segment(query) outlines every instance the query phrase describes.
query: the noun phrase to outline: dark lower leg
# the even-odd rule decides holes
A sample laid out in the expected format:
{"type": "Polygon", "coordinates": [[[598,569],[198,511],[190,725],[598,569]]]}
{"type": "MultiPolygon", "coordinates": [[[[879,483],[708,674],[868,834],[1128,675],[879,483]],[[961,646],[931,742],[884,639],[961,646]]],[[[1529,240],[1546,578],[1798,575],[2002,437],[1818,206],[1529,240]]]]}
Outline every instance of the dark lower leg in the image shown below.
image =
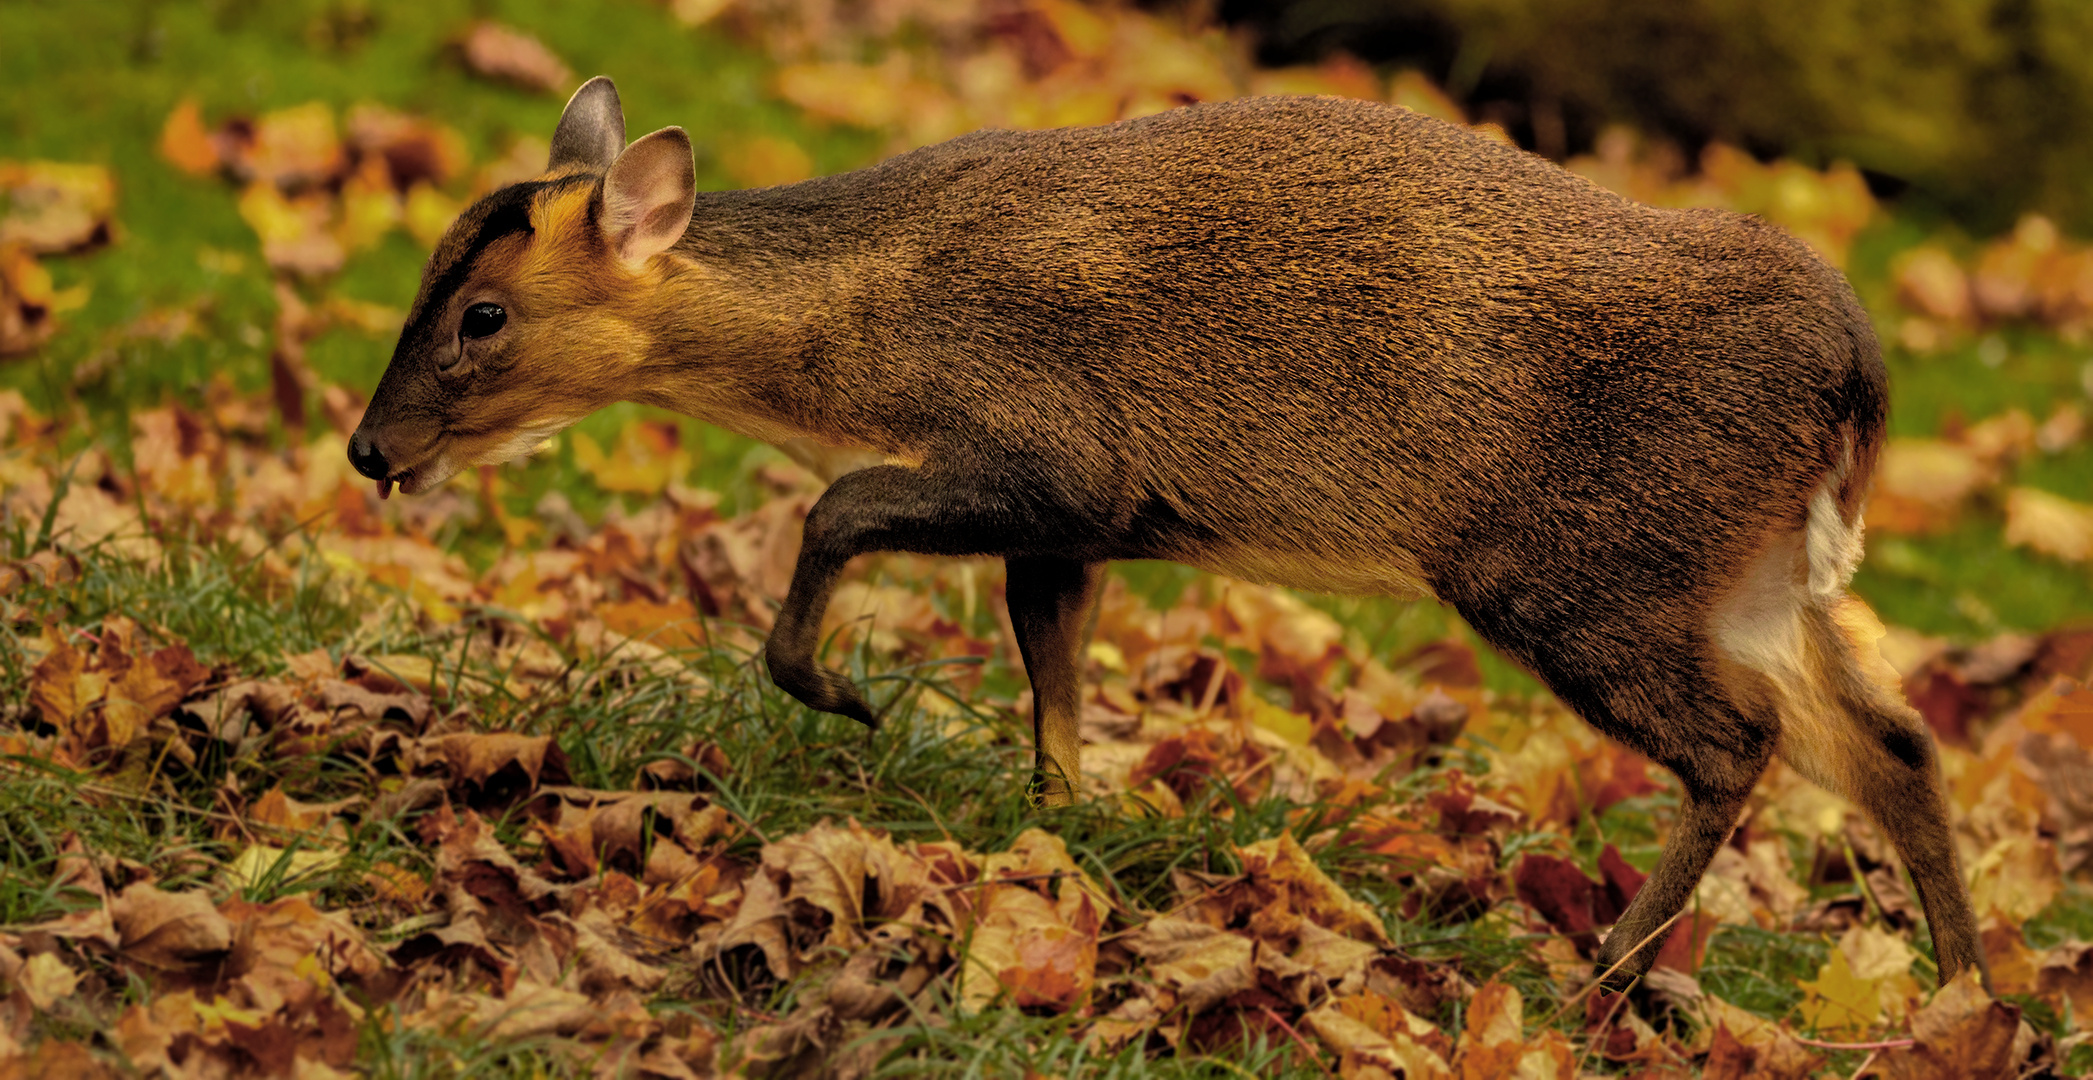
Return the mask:
{"type": "Polygon", "coordinates": [[[1006,595],[1017,640],[1034,696],[1036,771],[1031,790],[1042,806],[1070,805],[1080,781],[1081,652],[1086,619],[1101,582],[1104,564],[1047,557],[1013,557],[1006,560],[1008,579],[1006,595]]]}
{"type": "Polygon", "coordinates": [[[1853,733],[1856,739],[1874,743],[1857,755],[1852,798],[1883,831],[1909,870],[1932,936],[1941,985],[1973,965],[1988,986],[1989,976],[1976,922],[1959,865],[1943,787],[1929,735],[1915,712],[1873,704],[1870,727],[1891,732],[1889,738],[1868,739],[1869,731],[1853,733]]]}
{"type": "Polygon", "coordinates": [[[1670,929],[1659,930],[1686,907],[1716,851],[1726,841],[1751,787],[1747,783],[1741,790],[1697,794],[1690,789],[1682,800],[1679,818],[1665,844],[1656,867],[1604,941],[1597,956],[1596,969],[1602,974],[1619,962],[1619,968],[1606,978],[1607,989],[1622,989],[1649,970],[1670,929]]]}

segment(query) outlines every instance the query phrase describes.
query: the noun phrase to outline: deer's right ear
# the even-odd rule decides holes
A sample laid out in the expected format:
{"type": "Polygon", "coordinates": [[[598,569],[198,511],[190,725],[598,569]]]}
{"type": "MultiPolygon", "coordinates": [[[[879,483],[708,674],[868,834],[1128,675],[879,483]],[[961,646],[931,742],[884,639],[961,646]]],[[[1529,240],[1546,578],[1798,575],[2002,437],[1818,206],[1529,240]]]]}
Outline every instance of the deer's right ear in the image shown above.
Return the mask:
{"type": "Polygon", "coordinates": [[[578,165],[595,172],[606,172],[625,147],[625,132],[621,103],[614,85],[608,77],[597,76],[584,83],[570,98],[552,138],[548,171],[578,165]]]}
{"type": "Polygon", "coordinates": [[[609,169],[604,180],[602,227],[612,250],[627,264],[640,264],[673,246],[686,232],[694,211],[694,163],[691,143],[681,127],[667,127],[643,137],[624,150],[609,169]]]}

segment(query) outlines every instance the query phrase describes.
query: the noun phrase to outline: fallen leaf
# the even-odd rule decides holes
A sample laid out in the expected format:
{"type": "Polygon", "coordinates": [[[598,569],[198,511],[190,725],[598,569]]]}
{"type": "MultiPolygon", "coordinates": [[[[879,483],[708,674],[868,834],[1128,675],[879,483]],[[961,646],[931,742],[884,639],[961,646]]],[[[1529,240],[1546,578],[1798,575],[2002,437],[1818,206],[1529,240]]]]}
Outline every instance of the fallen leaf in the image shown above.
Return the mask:
{"type": "Polygon", "coordinates": [[[283,192],[303,190],[336,179],[345,173],[349,161],[338,131],[334,110],[325,102],[316,101],[264,113],[253,121],[251,138],[240,143],[231,163],[235,173],[252,186],[258,183],[283,192]]]}
{"type": "Polygon", "coordinates": [[[108,243],[112,238],[116,190],[114,176],[101,165],[40,161],[0,161],[0,206],[6,210],[0,217],[0,247],[15,247],[41,254],[78,251],[108,243]]]}
{"type": "Polygon", "coordinates": [[[2063,887],[2054,844],[2035,836],[2008,836],[1994,843],[1977,858],[1967,871],[1971,884],[1971,904],[1980,917],[1993,916],[2011,925],[2021,925],[2045,909],[2063,887]]]}
{"type": "Polygon", "coordinates": [[[1891,273],[1897,287],[1899,300],[1924,315],[1950,323],[1965,323],[1971,318],[1973,310],[1967,277],[1953,256],[1938,247],[1922,245],[1900,253],[1891,263],[1891,273]]]}
{"type": "Polygon", "coordinates": [[[202,120],[200,104],[194,97],[186,97],[179,102],[164,123],[158,146],[161,156],[184,172],[197,176],[210,175],[222,165],[218,150],[202,120]]]}
{"type": "Polygon", "coordinates": [[[1968,447],[1941,440],[1893,438],[1883,448],[1876,474],[1876,486],[1867,508],[1867,526],[1890,532],[1917,534],[1937,532],[1954,526],[1966,501],[1980,489],[1996,482],[1996,469],[1968,447]]]}
{"type": "Polygon", "coordinates": [[[1857,976],[1844,950],[1834,950],[1815,980],[1800,980],[1797,984],[1807,993],[1799,1008],[1803,1021],[1814,1031],[1832,1035],[1857,1035],[1867,1031],[1883,1019],[1880,979],[1857,976]]]}
{"type": "Polygon", "coordinates": [[[220,871],[220,879],[227,887],[244,890],[259,887],[266,881],[274,881],[279,886],[302,881],[316,874],[322,874],[341,865],[344,857],[338,852],[308,848],[296,850],[261,844],[250,844],[220,871]]]}
{"type": "Polygon", "coordinates": [[[540,783],[565,783],[568,776],[565,754],[546,736],[530,736],[506,732],[443,735],[421,741],[422,754],[446,765],[454,782],[472,785],[484,793],[514,789],[522,791],[536,790],[540,783]]]}
{"type": "MultiPolygon", "coordinates": [[[[1379,998],[1371,994],[1334,1000],[1302,1016],[1302,1024],[1340,1058],[1339,1076],[1348,1078],[1364,1076],[1363,1067],[1378,1067],[1389,1077],[1400,1076],[1413,1080],[1452,1080],[1454,1073],[1446,1061],[1419,1040],[1410,1027],[1411,1018],[1397,1004],[1381,999],[1375,1003],[1380,1026],[1359,1019],[1359,1003],[1365,998],[1379,998]],[[1391,1021],[1390,1014],[1400,1018],[1391,1021]]],[[[1438,1033],[1427,1024],[1421,1025],[1434,1036],[1438,1033]]]]}
{"type": "Polygon", "coordinates": [[[27,995],[32,1005],[39,1011],[48,1011],[57,1003],[71,996],[81,977],[61,960],[55,953],[45,952],[30,957],[12,978],[15,987],[27,995]]]}
{"type": "Polygon", "coordinates": [[[2034,488],[2016,487],[2007,492],[2004,540],[2011,545],[2028,547],[2040,553],[2071,562],[2083,562],[2093,557],[2093,505],[2079,502],[2034,488]]]}
{"type": "MultiPolygon", "coordinates": [[[[1780,1025],[1757,1016],[1709,993],[1700,999],[1700,1011],[1706,1029],[1719,1034],[1726,1031],[1736,1051],[1726,1055],[1724,1068],[1736,1070],[1722,1075],[1755,1080],[1801,1080],[1812,1075],[1819,1063],[1819,1057],[1780,1025]]],[[[1715,1062],[1710,1059],[1711,1076],[1715,1062]]]]}
{"type": "Polygon", "coordinates": [[[552,93],[571,85],[574,76],[566,64],[538,39],[520,30],[489,20],[473,22],[460,36],[459,44],[466,65],[473,73],[539,92],[552,93]]]}
{"type": "Polygon", "coordinates": [[[130,885],[110,901],[110,915],[121,938],[121,950],[126,957],[155,968],[177,969],[224,955],[233,944],[232,926],[205,895],[199,892],[168,893],[148,884],[130,885]]]}
{"type": "Polygon", "coordinates": [[[1128,949],[1148,962],[1149,975],[1171,991],[1187,1016],[1195,1016],[1230,996],[1257,986],[1256,945],[1250,938],[1199,922],[1163,915],[1146,923],[1125,940],[1128,949]]]}
{"type": "Polygon", "coordinates": [[[55,316],[60,305],[60,296],[54,289],[50,275],[27,249],[17,246],[0,247],[0,357],[32,353],[55,333],[59,324],[55,316]]]}
{"type": "Polygon", "coordinates": [[[260,237],[264,258],[272,267],[307,277],[320,277],[341,269],[347,253],[333,229],[336,204],[316,192],[289,199],[272,183],[258,182],[249,184],[237,203],[241,215],[260,237]]]}
{"type": "Polygon", "coordinates": [[[1911,1030],[1916,1045],[1884,1051],[1879,1061],[1884,1075],[1892,1080],[1930,1080],[1947,1077],[2005,1080],[2016,1075],[2018,1044],[2023,1026],[2018,1006],[1992,1000],[1978,984],[1978,973],[1967,969],[1912,1017],[1911,1030]]]}
{"type": "Polygon", "coordinates": [[[1109,906],[1094,883],[1076,866],[1059,838],[1035,828],[1022,833],[1009,851],[982,858],[978,885],[968,892],[972,931],[961,976],[959,997],[964,1007],[977,1012],[1006,991],[1014,1007],[1072,1009],[1086,999],[1095,981],[1100,932],[1109,906]]]}

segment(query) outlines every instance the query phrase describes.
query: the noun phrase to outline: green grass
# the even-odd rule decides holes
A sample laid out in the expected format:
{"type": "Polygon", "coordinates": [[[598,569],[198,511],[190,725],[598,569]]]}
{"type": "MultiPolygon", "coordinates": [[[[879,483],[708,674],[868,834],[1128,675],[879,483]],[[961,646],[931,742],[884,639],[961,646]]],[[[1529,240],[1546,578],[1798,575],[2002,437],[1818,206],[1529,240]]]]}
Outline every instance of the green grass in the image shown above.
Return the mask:
{"type": "MultiPolygon", "coordinates": [[[[682,123],[698,143],[701,185],[724,186],[716,148],[744,134],[784,134],[809,149],[822,172],[860,165],[877,150],[874,135],[812,125],[763,91],[769,61],[720,32],[675,29],[657,2],[560,4],[545,0],[437,0],[375,9],[366,33],[355,0],[281,5],[249,0],[81,3],[16,0],[0,7],[0,157],[102,162],[118,177],[120,241],[101,252],[47,261],[61,286],[89,284],[90,301],[35,358],[0,365],[0,387],[21,389],[41,411],[75,418],[60,438],[68,453],[97,444],[128,461],[129,411],[174,399],[194,406],[213,375],[250,390],[266,385],[274,299],[256,242],[223,180],[187,178],[157,158],[154,141],[177,100],[195,94],[212,120],[324,99],[339,108],[365,99],[431,113],[462,132],[477,162],[499,154],[516,134],[549,135],[560,101],[472,79],[444,55],[442,41],[470,16],[489,15],[532,29],[584,74],[616,76],[633,132],[682,123]],[[194,308],[198,332],[172,343],[126,336],[122,328],[163,307],[194,308]]],[[[694,648],[675,657],[711,683],[709,694],[608,658],[574,656],[564,685],[521,701],[495,689],[439,695],[464,725],[553,736],[582,787],[630,788],[640,767],[701,739],[719,744],[733,767],[706,780],[712,797],[752,826],[736,850],[851,816],[905,840],[953,840],[974,851],[1003,851],[1025,828],[1048,826],[1119,903],[1139,911],[1171,906],[1174,871],[1230,872],[1234,847],[1286,831],[1303,807],[1273,796],[1243,804],[1218,785],[1189,800],[1185,818],[1131,817],[1101,802],[1041,815],[1022,798],[1032,767],[1029,725],[998,705],[1023,686],[1022,672],[991,658],[976,694],[960,692],[948,664],[890,668],[860,654],[830,656],[889,706],[890,721],[876,734],[786,699],[746,652],[694,648]],[[959,703],[963,731],[920,705],[934,695],[959,703]]],[[[6,600],[74,628],[123,614],[190,645],[202,661],[244,676],[281,671],[286,652],[418,654],[455,673],[475,639],[538,631],[486,610],[455,626],[417,629],[384,588],[354,589],[301,558],[297,576],[281,581],[230,545],[170,532],[162,561],[143,565],[100,545],[80,549],[77,580],[23,585],[6,600]]],[[[213,745],[190,764],[141,750],[91,778],[19,760],[0,761],[0,927],[47,921],[87,901],[50,883],[67,838],[152,875],[165,889],[212,882],[243,845],[223,839],[210,809],[228,784],[251,797],[280,784],[301,800],[380,794],[388,783],[339,753],[292,759],[213,745]]],[[[2093,573],[2002,545],[1996,505],[1944,536],[1877,538],[1855,587],[1892,623],[1964,639],[2093,616],[2093,573]]],[[[1074,1020],[1001,1009],[968,1016],[949,1010],[892,1028],[882,1076],[1284,1077],[1322,1075],[1282,1043],[1258,1042],[1226,1055],[1090,1054],[1072,1033],[1074,1020]]],[[[1995,367],[1975,340],[1927,357],[1892,351],[1894,434],[1924,437],[2016,407],[2043,419],[2057,402],[2086,398],[2093,350],[2010,329],[1995,367]]],[[[1379,857],[1333,845],[1317,861],[1379,914],[1405,950],[1520,987],[1536,1020],[1558,993],[1531,951],[1535,935],[1508,919],[1408,917],[1379,857]]],[[[381,1009],[359,1030],[359,1055],[371,1076],[581,1075],[590,1069],[547,1041],[499,1045],[472,1031],[437,1033],[391,1025],[381,1009]]],[[[1788,1015],[1828,953],[1825,941],[1731,926],[1714,936],[1702,984],[1761,1016],[1788,1015]]],[[[383,931],[362,873],[382,861],[427,873],[431,855],[409,814],[354,822],[338,868],[302,878],[278,872],[245,889],[257,900],[308,892],[383,931]]],[[[1383,660],[1452,635],[1476,643],[1447,608],[1377,598],[1311,597],[1383,660]]],[[[762,497],[755,470],[778,452],[679,417],[694,484],[722,492],[727,515],[762,497]]],[[[593,523],[629,499],[596,488],[563,438],[557,452],[502,474],[509,510],[524,515],[555,491],[593,523]]],[[[1588,865],[1608,842],[1646,869],[1678,796],[1668,791],[1627,801],[1577,825],[1571,851],[1588,865]]],[[[425,253],[397,232],[326,284],[300,287],[403,309],[411,299],[425,253]]],[[[340,328],[311,343],[310,360],[324,377],[367,392],[387,362],[391,341],[340,328]]],[[[2093,446],[2019,462],[2011,482],[2093,499],[2093,446]]],[[[1853,264],[1861,294],[1882,305],[1888,256],[1926,229],[1892,217],[1863,236],[1853,264]]],[[[20,635],[33,626],[0,624],[0,716],[31,727],[20,635]]],[[[1203,577],[1173,563],[1129,563],[1113,568],[1137,594],[1167,606],[1203,577]]],[[[2074,891],[2028,928],[2033,946],[2093,937],[2093,904],[2074,891]]],[[[503,550],[497,530],[483,522],[450,527],[441,539],[482,569],[503,550]]],[[[1486,686],[1509,696],[1539,692],[1530,677],[1477,645],[1486,686]]],[[[729,1033],[742,1021],[719,1001],[655,1001],[729,1033]]],[[[666,415],[617,405],[580,426],[606,446],[632,417],[666,415]]],[[[0,536],[0,561],[26,558],[43,540],[32,521],[0,536]]],[[[519,815],[491,807],[505,842],[532,842],[519,815]]],[[[37,1020],[41,1036],[87,1038],[79,1020],[37,1020]]],[[[1555,837],[1540,833],[1509,838],[1504,864],[1555,837]]],[[[295,530],[277,540],[295,554],[311,539],[295,530]]],[[[1424,790],[1432,775],[1391,779],[1424,790]]]]}

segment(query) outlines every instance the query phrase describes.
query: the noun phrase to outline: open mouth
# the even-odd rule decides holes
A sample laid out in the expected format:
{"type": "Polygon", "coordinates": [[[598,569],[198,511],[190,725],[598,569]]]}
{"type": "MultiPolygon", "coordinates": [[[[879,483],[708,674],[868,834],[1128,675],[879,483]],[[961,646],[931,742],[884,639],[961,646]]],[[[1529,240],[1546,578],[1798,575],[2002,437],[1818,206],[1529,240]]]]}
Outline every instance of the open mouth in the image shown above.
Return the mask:
{"type": "Polygon", "coordinates": [[[396,482],[403,494],[411,494],[414,470],[406,469],[378,478],[375,482],[378,497],[382,500],[388,499],[396,482]]]}

